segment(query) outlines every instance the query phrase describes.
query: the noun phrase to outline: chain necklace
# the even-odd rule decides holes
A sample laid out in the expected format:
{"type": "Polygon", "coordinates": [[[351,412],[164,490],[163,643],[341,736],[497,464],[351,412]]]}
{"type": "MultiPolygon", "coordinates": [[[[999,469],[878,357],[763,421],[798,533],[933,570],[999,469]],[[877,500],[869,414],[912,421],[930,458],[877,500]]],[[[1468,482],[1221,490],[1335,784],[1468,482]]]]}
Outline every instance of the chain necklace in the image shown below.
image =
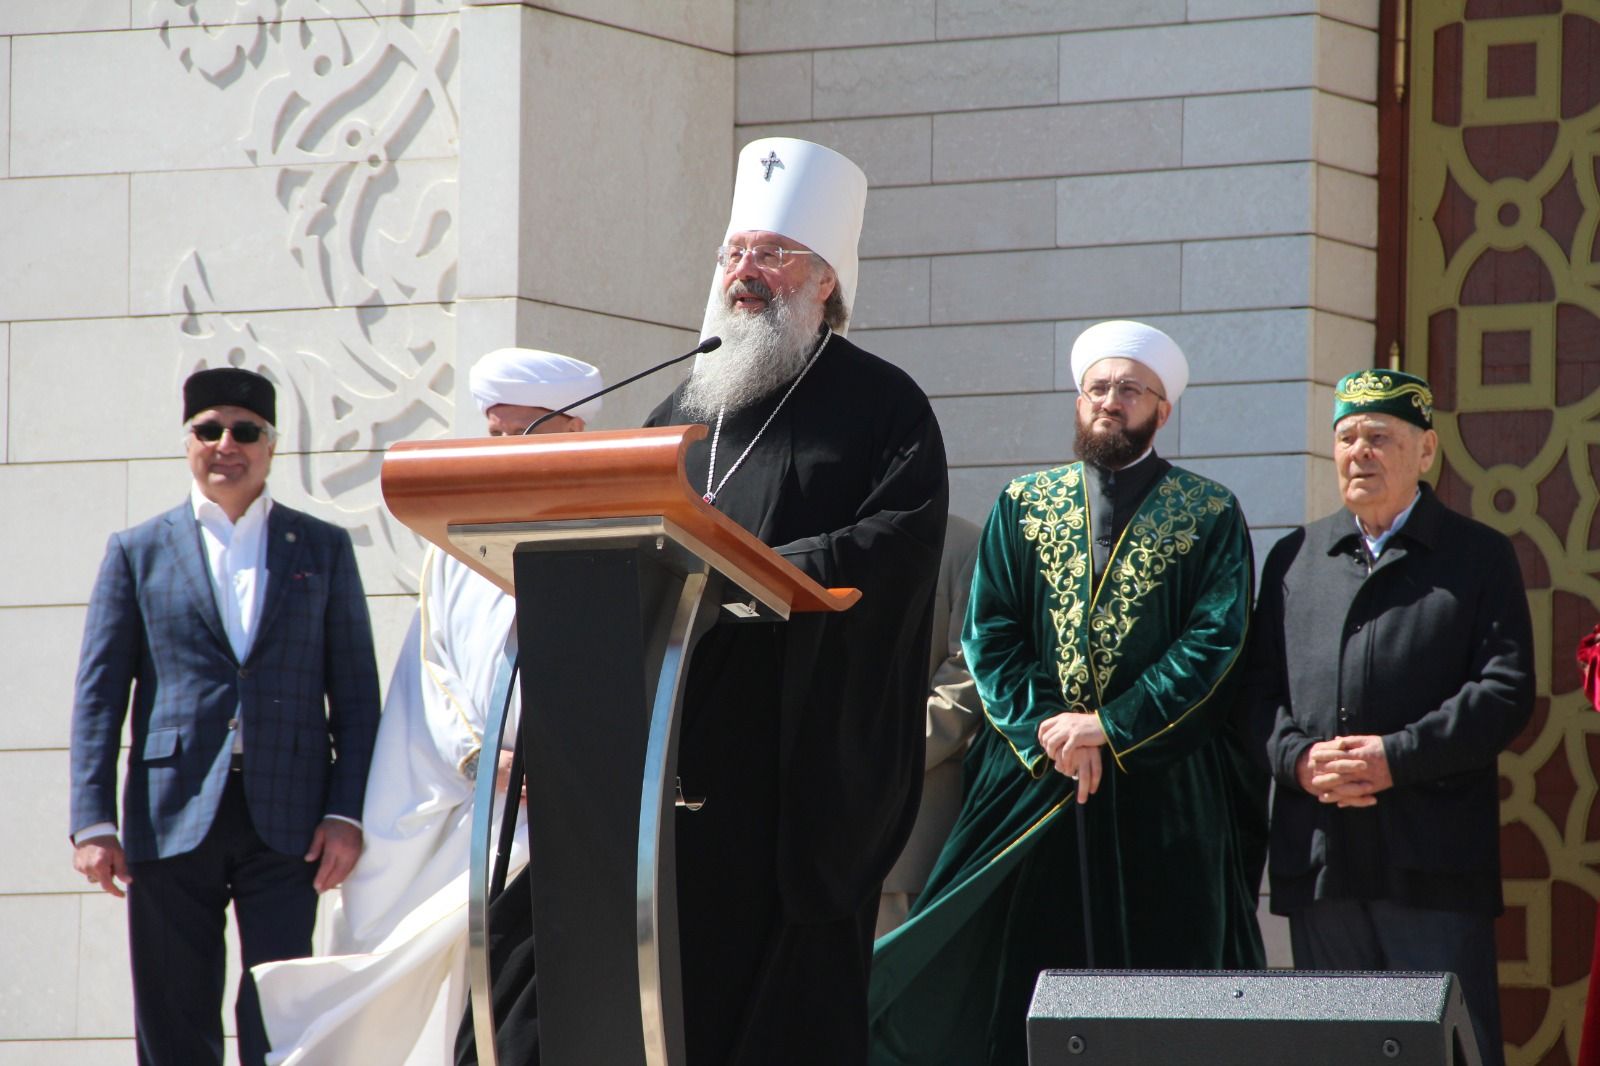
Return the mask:
{"type": "Polygon", "coordinates": [[[832,334],[831,328],[824,326],[824,334],[814,353],[800,373],[790,385],[755,435],[743,451],[724,474],[720,482],[715,482],[716,458],[726,407],[720,408],[711,444],[707,478],[707,489],[702,498],[708,505],[713,505],[728,481],[743,463],[784,405],[822,353],[832,334]]]}

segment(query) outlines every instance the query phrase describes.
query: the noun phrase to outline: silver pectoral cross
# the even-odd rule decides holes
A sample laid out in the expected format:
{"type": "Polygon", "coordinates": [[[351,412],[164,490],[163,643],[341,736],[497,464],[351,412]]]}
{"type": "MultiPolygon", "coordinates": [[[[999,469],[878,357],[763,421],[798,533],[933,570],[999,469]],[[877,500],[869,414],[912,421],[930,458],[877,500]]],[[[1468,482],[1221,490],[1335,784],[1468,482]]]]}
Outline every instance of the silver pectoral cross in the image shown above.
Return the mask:
{"type": "Polygon", "coordinates": [[[775,150],[769,152],[767,157],[758,162],[765,167],[765,173],[764,180],[770,182],[773,168],[785,169],[784,165],[776,154],[775,150]]]}

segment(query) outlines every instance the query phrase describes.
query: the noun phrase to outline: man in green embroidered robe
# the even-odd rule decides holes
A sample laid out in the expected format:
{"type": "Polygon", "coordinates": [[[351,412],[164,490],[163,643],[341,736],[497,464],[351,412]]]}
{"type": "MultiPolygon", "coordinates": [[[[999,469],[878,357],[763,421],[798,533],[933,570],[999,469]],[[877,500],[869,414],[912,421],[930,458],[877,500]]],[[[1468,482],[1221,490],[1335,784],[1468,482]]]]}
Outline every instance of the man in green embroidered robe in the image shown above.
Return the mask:
{"type": "Polygon", "coordinates": [[[965,761],[965,804],[924,892],[904,925],[876,942],[871,988],[872,1063],[1019,1066],[1026,1062],[1026,1014],[1038,972],[1046,968],[1258,968],[1264,963],[1254,906],[1264,857],[1266,780],[1246,758],[1234,727],[1232,689],[1246,633],[1254,574],[1248,532],[1238,503],[1227,488],[1159,459],[1150,444],[1189,379],[1184,354],[1164,333],[1138,323],[1108,321],[1085,331],[1073,348],[1080,462],[1016,479],[1000,494],[980,543],[963,644],[988,717],[965,761]],[[1085,938],[1086,887],[1093,959],[1085,938]]]}

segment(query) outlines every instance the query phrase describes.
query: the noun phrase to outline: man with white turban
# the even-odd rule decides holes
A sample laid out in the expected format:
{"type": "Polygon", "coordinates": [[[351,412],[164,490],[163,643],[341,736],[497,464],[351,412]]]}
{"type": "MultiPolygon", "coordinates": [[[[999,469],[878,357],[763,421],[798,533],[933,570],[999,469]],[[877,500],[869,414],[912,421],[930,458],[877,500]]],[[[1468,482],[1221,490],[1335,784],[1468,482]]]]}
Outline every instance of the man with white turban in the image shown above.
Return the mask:
{"type": "MultiPolygon", "coordinates": [[[[357,1062],[433,1066],[452,1061],[468,990],[466,970],[468,876],[474,783],[478,772],[496,772],[500,791],[506,789],[520,698],[512,681],[516,599],[460,562],[430,546],[424,557],[418,606],[390,683],[378,734],[362,813],[366,845],[331,926],[329,954],[255,970],[273,1052],[268,1061],[283,1066],[341,1066],[357,1062]],[[482,755],[490,707],[505,703],[509,689],[511,716],[495,759],[482,755]]],[[[598,369],[577,359],[538,350],[506,347],[483,356],[469,373],[470,388],[490,435],[520,436],[538,419],[604,388],[598,369]]],[[[535,1046],[536,1036],[531,972],[496,988],[501,1053],[535,1046]]],[[[531,913],[525,879],[510,883],[491,914],[491,928],[499,939],[525,940],[526,933],[494,918],[531,913]],[[520,898],[520,906],[498,907],[507,898],[520,898]]],[[[580,432],[601,409],[599,399],[542,422],[533,433],[580,432]]],[[[511,954],[519,971],[532,969],[531,945],[501,944],[495,955],[511,954]]],[[[512,858],[517,867],[527,861],[525,829],[521,830],[512,858]]]]}
{"type": "Polygon", "coordinates": [[[880,888],[914,822],[923,767],[924,699],[933,602],[947,511],[946,465],[939,427],[925,395],[904,372],[842,338],[854,300],[866,176],[848,159],[818,144],[768,137],[740,152],[731,218],[718,257],[703,329],[723,342],[654,413],[650,425],[707,423],[713,432],[687,450],[686,474],[706,500],[823,586],[860,588],[860,602],[837,615],[797,614],[786,623],[715,626],[697,646],[686,678],[678,766],[683,793],[705,804],[676,814],[676,862],[687,1062],[720,1066],[857,1066],[867,1055],[866,982],[880,888]]]}
{"type": "Polygon", "coordinates": [[[907,922],[878,942],[872,978],[873,1064],[1021,1066],[1026,1060],[1025,1018],[1037,975],[1044,968],[1254,968],[1264,963],[1255,909],[1265,827],[1261,775],[1252,778],[1233,722],[1233,683],[1245,639],[1253,571],[1248,533],[1238,502],[1226,488],[1157,457],[1151,442],[1189,380],[1187,361],[1168,335],[1138,322],[1104,322],[1083,332],[1071,352],[1077,396],[1077,463],[1019,477],[1002,491],[982,534],[962,643],[987,717],[965,761],[967,795],[948,842],[907,922]]]}

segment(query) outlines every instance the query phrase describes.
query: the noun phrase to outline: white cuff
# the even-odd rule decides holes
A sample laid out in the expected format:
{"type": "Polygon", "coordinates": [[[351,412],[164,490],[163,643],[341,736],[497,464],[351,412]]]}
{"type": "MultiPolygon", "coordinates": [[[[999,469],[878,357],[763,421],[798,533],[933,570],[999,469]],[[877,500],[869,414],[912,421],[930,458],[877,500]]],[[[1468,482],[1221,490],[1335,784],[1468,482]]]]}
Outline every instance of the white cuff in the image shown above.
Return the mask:
{"type": "Polygon", "coordinates": [[[109,836],[116,838],[118,833],[117,825],[108,821],[91,825],[74,833],[71,838],[75,846],[95,838],[109,836]]]}

